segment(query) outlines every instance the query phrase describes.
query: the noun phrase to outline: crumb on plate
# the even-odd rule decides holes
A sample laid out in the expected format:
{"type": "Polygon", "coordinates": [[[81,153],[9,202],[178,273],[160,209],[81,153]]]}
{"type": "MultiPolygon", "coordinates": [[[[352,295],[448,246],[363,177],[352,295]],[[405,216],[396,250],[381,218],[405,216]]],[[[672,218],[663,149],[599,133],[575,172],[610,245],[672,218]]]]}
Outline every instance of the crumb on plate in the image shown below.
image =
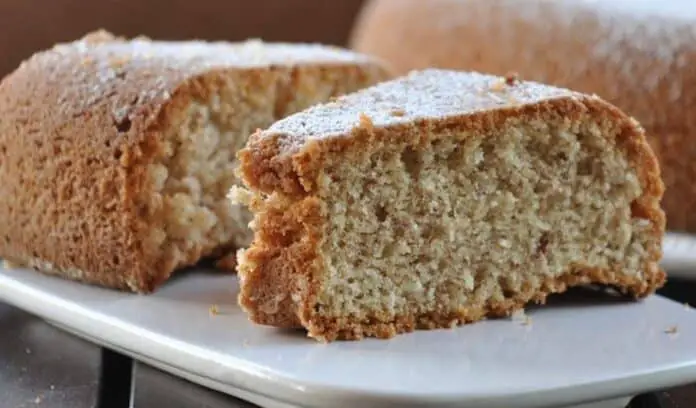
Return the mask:
{"type": "Polygon", "coordinates": [[[214,316],[219,314],[219,307],[216,305],[211,305],[209,309],[209,312],[211,316],[214,316]]]}
{"type": "Polygon", "coordinates": [[[526,326],[531,324],[532,322],[532,318],[528,315],[525,313],[524,309],[521,309],[514,312],[513,312],[511,316],[513,321],[519,322],[521,325],[526,326]]]}

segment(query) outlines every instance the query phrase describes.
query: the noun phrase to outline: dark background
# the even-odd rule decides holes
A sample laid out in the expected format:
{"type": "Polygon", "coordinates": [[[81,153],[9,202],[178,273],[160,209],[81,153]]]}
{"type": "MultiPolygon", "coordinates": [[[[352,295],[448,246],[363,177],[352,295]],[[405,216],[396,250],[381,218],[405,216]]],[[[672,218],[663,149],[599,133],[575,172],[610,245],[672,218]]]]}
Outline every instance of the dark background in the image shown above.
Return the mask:
{"type": "Polygon", "coordinates": [[[261,38],[268,41],[319,42],[336,45],[344,45],[354,19],[364,0],[0,0],[0,77],[16,69],[20,62],[36,51],[50,47],[57,42],[66,42],[80,38],[87,32],[103,28],[116,34],[131,37],[143,35],[159,39],[188,39],[192,38],[236,41],[251,38],[261,38]]]}

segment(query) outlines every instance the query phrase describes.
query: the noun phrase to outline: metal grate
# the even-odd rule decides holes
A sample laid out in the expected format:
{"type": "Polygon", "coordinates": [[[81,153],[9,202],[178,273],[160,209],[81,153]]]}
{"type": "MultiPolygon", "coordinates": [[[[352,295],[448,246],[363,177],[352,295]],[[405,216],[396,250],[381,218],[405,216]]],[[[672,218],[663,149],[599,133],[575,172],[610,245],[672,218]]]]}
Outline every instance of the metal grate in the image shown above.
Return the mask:
{"type": "Polygon", "coordinates": [[[136,365],[132,358],[106,348],[102,348],[98,384],[97,398],[95,408],[135,408],[134,398],[135,392],[135,377],[134,373],[136,365]]]}

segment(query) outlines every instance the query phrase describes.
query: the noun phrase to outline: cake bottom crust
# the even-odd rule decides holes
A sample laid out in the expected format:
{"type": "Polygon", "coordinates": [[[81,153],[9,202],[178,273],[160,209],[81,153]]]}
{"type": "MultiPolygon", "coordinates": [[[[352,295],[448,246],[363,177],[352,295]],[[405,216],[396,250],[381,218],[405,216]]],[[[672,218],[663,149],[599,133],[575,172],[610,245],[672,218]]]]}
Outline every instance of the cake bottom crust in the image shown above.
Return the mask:
{"type": "Polygon", "coordinates": [[[644,298],[663,285],[667,275],[654,264],[646,268],[647,277],[629,276],[617,271],[579,265],[571,268],[561,276],[544,279],[539,289],[527,288],[523,291],[501,301],[467,305],[455,311],[422,313],[415,315],[399,315],[388,321],[361,322],[351,318],[327,318],[315,315],[305,325],[309,336],[323,342],[338,340],[358,340],[368,337],[387,339],[399,334],[420,330],[451,328],[479,321],[489,317],[502,317],[509,316],[531,302],[543,305],[549,295],[561,293],[572,287],[594,284],[612,287],[622,294],[637,299],[644,298]]]}

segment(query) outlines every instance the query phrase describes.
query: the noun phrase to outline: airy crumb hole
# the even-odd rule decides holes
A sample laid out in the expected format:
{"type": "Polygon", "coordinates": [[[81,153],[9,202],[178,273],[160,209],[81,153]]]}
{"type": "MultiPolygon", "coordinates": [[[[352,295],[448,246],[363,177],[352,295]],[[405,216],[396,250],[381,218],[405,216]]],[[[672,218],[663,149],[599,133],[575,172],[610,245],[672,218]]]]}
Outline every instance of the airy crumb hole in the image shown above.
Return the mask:
{"type": "Polygon", "coordinates": [[[383,205],[378,205],[375,211],[375,213],[376,217],[379,222],[383,222],[387,219],[387,215],[388,215],[386,210],[383,205]]]}
{"type": "Polygon", "coordinates": [[[116,121],[115,119],[114,124],[119,132],[121,133],[125,133],[129,131],[131,127],[132,124],[130,119],[126,115],[123,119],[116,121]]]}
{"type": "Polygon", "coordinates": [[[417,180],[421,169],[420,154],[412,148],[408,147],[402,152],[401,157],[401,161],[404,167],[410,176],[412,180],[417,180]]]}

